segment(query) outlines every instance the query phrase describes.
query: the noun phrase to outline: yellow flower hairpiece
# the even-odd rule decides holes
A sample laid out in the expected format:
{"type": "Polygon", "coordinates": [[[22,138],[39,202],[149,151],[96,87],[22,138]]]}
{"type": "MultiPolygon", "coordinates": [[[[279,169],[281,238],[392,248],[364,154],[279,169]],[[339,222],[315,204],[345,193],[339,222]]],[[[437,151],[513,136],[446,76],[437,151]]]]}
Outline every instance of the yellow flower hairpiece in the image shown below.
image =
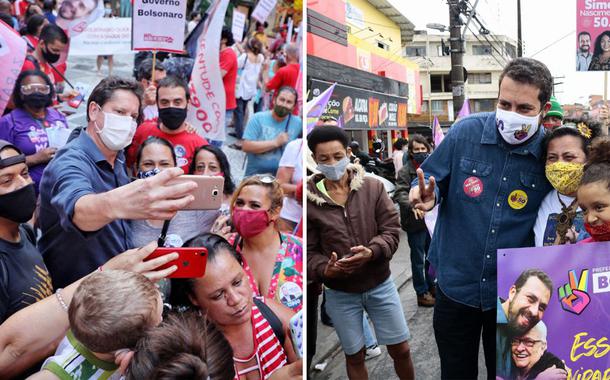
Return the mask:
{"type": "Polygon", "coordinates": [[[582,122],[577,125],[577,129],[581,135],[588,139],[591,138],[592,134],[592,133],[591,129],[584,123],[582,122]]]}

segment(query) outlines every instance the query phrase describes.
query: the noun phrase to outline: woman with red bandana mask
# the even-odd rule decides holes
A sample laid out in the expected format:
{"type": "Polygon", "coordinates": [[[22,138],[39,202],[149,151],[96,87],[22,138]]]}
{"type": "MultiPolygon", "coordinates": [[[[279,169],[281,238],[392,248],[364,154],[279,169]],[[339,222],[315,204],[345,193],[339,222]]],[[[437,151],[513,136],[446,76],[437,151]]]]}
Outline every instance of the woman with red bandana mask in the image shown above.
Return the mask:
{"type": "Polygon", "coordinates": [[[581,242],[589,242],[610,241],[610,139],[607,135],[596,139],[591,145],[588,162],[585,166],[583,177],[577,192],[578,204],[584,213],[585,223],[585,228],[592,237],[581,242]]]}
{"type": "Polygon", "coordinates": [[[236,247],[242,258],[244,270],[248,276],[250,285],[255,296],[261,296],[269,299],[273,299],[296,312],[302,308],[303,300],[303,279],[302,275],[303,267],[303,252],[301,239],[293,235],[279,231],[277,225],[283,201],[283,192],[279,183],[270,175],[256,175],[244,179],[235,192],[231,204],[232,223],[236,232],[228,237],[229,242],[236,247]]]}

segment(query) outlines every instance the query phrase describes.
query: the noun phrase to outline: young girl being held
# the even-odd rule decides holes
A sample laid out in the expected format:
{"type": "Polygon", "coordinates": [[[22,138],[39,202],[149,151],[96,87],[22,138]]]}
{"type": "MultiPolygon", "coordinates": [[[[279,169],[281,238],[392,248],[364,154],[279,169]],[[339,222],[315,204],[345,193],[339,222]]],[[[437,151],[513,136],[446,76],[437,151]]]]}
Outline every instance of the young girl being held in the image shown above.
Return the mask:
{"type": "Polygon", "coordinates": [[[583,243],[588,242],[610,241],[610,139],[607,135],[594,140],[591,146],[588,158],[588,162],[584,168],[584,174],[577,192],[577,197],[578,203],[584,214],[585,228],[592,237],[582,241],[583,243]]]}

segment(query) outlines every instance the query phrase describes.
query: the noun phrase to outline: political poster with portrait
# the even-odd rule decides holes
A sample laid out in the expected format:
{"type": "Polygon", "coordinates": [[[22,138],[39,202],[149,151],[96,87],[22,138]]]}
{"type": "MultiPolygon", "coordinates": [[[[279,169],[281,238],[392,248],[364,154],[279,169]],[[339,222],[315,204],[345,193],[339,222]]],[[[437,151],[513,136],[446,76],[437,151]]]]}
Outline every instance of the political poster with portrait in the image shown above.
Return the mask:
{"type": "Polygon", "coordinates": [[[15,86],[15,81],[21,71],[26,56],[27,48],[25,40],[11,27],[0,20],[0,64],[3,74],[0,78],[0,115],[4,112],[15,86]]]}
{"type": "Polygon", "coordinates": [[[143,50],[148,51],[152,50],[179,53],[184,52],[184,42],[186,19],[185,15],[186,11],[187,0],[133,0],[132,28],[132,49],[139,51],[143,50]]]}
{"type": "Polygon", "coordinates": [[[57,25],[64,29],[71,38],[83,32],[86,28],[104,15],[104,0],[59,0],[56,21],[57,25]]]}
{"type": "Polygon", "coordinates": [[[576,32],[576,71],[610,71],[610,2],[603,0],[576,0],[577,9],[576,32]]]}
{"type": "Polygon", "coordinates": [[[132,54],[131,45],[131,18],[102,18],[87,27],[83,33],[71,39],[69,54],[71,56],[90,56],[105,55],[132,54]]]}
{"type": "Polygon", "coordinates": [[[197,40],[196,56],[189,84],[190,96],[190,101],[188,109],[187,120],[196,128],[198,133],[209,140],[222,141],[226,140],[225,131],[225,124],[226,98],[219,63],[220,37],[229,0],[215,0],[208,9],[208,16],[204,22],[203,29],[197,40]]]}
{"type": "Polygon", "coordinates": [[[497,284],[498,300],[496,346],[497,376],[505,380],[521,378],[556,378],[544,376],[540,374],[562,373],[569,379],[610,379],[610,332],[608,325],[610,318],[610,242],[564,245],[535,248],[507,249],[497,251],[497,284]]]}

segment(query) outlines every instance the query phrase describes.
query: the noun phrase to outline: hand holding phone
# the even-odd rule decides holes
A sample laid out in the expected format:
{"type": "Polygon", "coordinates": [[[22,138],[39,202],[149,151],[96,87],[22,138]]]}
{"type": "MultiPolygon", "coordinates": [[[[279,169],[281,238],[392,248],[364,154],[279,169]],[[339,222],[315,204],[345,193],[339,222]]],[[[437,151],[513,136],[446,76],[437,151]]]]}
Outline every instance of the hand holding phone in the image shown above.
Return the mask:
{"type": "Polygon", "coordinates": [[[207,248],[187,247],[176,248],[168,247],[156,248],[146,259],[146,261],[175,252],[180,256],[175,260],[169,262],[155,269],[160,270],[176,265],[178,269],[167,277],[170,278],[197,278],[204,277],[207,260],[207,248]]]}
{"type": "Polygon", "coordinates": [[[289,324],[290,332],[293,346],[296,354],[299,358],[303,358],[303,311],[301,310],[290,319],[289,324]]]}

